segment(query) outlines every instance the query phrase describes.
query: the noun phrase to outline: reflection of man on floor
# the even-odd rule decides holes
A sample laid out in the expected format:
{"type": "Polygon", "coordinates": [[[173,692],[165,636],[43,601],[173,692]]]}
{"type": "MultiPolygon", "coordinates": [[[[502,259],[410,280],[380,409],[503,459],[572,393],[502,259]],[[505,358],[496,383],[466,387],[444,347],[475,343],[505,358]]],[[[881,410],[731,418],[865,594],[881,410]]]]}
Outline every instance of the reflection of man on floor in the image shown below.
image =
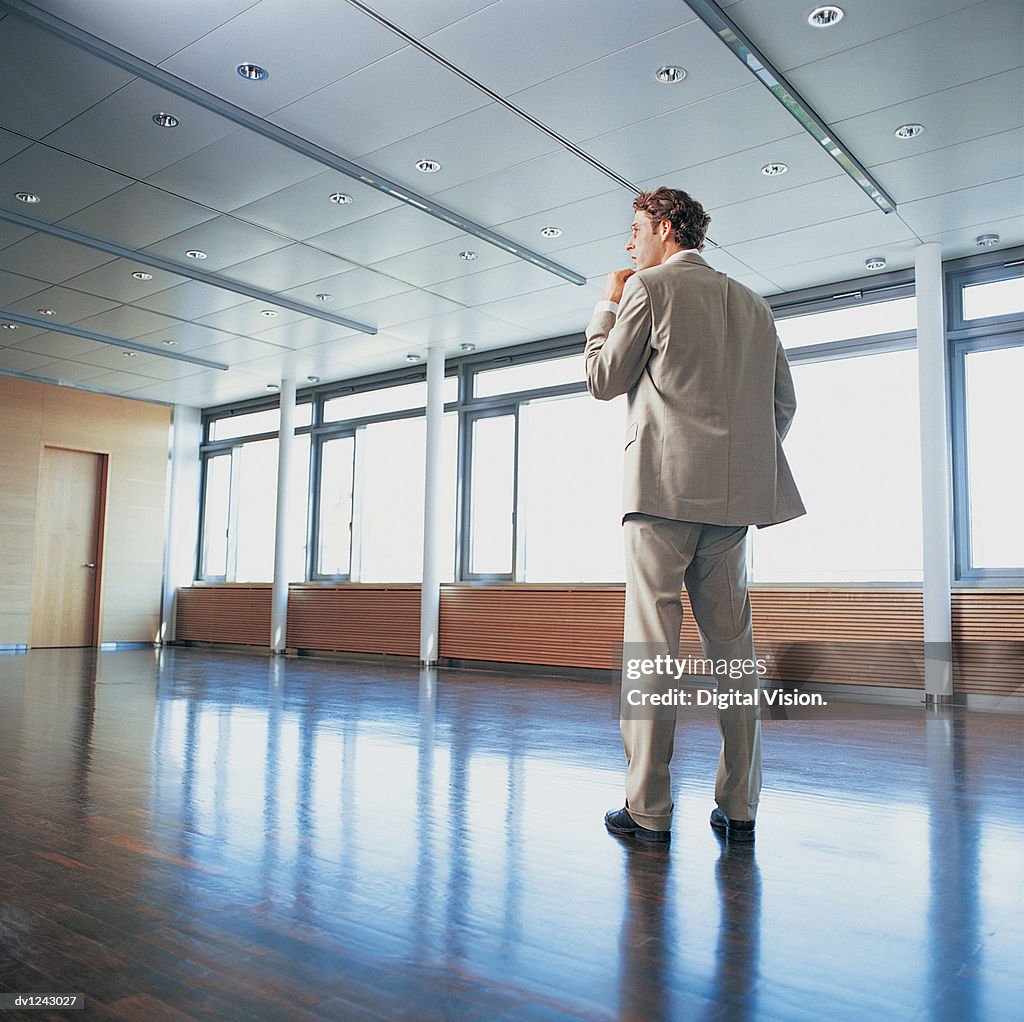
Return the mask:
{"type": "MultiPolygon", "coordinates": [[[[768,305],[744,286],[710,268],[700,255],[709,221],[701,205],[683,191],[661,188],[638,196],[628,249],[637,269],[612,272],[587,331],[586,363],[589,392],[603,401],[628,393],[628,426],[625,440],[624,519],[627,567],[624,654],[677,656],[682,615],[680,592],[684,582],[707,659],[750,662],[742,680],[718,675],[719,688],[757,693],[745,556],[746,526],[775,524],[805,513],[781,446],[796,407],[790,372],[768,305]]],[[[672,811],[669,766],[673,750],[675,709],[670,712],[623,714],[621,729],[628,763],[625,808],[605,815],[611,833],[651,842],[669,841],[672,811]]],[[[734,839],[752,840],[761,781],[759,705],[727,705],[717,712],[722,739],[711,825],[734,839]]]]}

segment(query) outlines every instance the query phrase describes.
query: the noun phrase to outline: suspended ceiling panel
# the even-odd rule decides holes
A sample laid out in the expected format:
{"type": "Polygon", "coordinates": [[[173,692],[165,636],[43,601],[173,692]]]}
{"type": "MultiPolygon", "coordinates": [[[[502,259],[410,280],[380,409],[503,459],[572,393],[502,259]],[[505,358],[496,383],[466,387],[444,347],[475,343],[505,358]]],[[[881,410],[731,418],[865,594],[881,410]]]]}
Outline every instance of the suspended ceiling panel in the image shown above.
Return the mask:
{"type": "Polygon", "coordinates": [[[285,374],[338,379],[405,365],[405,356],[439,342],[451,354],[468,342],[485,349],[582,331],[607,271],[623,265],[634,188],[670,184],[695,193],[712,215],[710,262],[764,294],[861,276],[867,255],[887,257],[889,269],[912,265],[915,244],[938,239],[948,258],[973,253],[977,234],[995,231],[1006,246],[1024,242],[1024,85],[1021,7],[1010,0],[848,0],[845,18],[829,30],[812,29],[796,0],[735,0],[721,5],[896,200],[898,212],[885,216],[682,0],[653,0],[626,8],[612,0],[431,0],[367,0],[400,34],[345,0],[187,0],[159,4],[159,16],[141,17],[136,0],[41,0],[35,7],[139,59],[128,72],[0,5],[0,310],[30,320],[0,331],[0,369],[150,400],[210,404],[256,396],[285,374]],[[508,250],[523,247],[588,280],[580,287],[508,250]],[[390,195],[344,172],[336,157],[389,179],[390,195]],[[417,194],[468,220],[467,229],[425,212],[417,194]],[[272,139],[238,122],[230,104],[263,119],[272,139]],[[687,69],[682,82],[664,86],[653,73],[667,63],[687,69]],[[263,82],[243,79],[234,68],[254,62],[270,72],[263,82]],[[904,122],[921,122],[925,133],[904,142],[892,133],[904,122]],[[160,85],[160,72],[184,79],[187,98],[160,85]],[[771,161],[788,164],[787,174],[769,178],[760,169],[771,161]],[[485,228],[508,239],[502,248],[474,234],[485,228]],[[428,157],[442,170],[421,175],[413,164],[428,157]],[[161,111],[179,118],[173,129],[152,122],[161,111]],[[35,205],[16,201],[15,192],[37,193],[35,205]],[[190,358],[222,363],[228,370],[207,369],[190,358]],[[75,241],[53,235],[66,228],[79,232],[75,241]],[[146,347],[130,355],[118,340],[146,347]],[[376,333],[338,323],[338,315],[376,333]],[[94,332],[84,338],[54,328],[94,332]]]}

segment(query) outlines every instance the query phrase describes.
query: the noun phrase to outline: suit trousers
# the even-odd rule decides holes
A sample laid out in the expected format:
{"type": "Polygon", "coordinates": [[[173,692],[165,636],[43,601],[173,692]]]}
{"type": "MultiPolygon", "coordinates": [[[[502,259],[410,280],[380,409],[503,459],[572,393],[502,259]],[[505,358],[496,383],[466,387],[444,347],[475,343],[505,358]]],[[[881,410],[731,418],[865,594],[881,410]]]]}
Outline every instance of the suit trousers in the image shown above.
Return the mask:
{"type": "MultiPolygon", "coordinates": [[[[627,577],[624,633],[625,659],[640,648],[644,657],[665,654],[677,660],[682,619],[681,588],[685,585],[706,659],[753,662],[754,654],[745,551],[747,527],[722,526],[685,522],[632,513],[624,519],[627,577]]],[[[761,733],[757,671],[748,671],[740,678],[716,673],[718,698],[727,692],[753,697],[753,706],[727,700],[718,703],[717,717],[722,743],[717,770],[715,799],[723,814],[734,820],[754,820],[761,786],[761,733]]],[[[627,760],[626,805],[635,822],[651,830],[670,830],[673,807],[669,766],[673,754],[676,714],[675,705],[659,707],[656,713],[622,713],[621,730],[627,760]]],[[[663,692],[675,685],[673,677],[660,676],[653,683],[663,692]]],[[[624,663],[623,692],[628,687],[624,663]]]]}

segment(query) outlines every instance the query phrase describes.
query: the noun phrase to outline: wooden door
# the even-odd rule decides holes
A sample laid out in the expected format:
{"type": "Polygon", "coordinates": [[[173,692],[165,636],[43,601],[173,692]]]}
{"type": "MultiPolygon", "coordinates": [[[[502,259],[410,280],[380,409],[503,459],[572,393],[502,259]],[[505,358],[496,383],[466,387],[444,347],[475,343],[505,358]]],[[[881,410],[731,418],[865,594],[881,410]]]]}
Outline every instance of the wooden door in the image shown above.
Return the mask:
{"type": "Polygon", "coordinates": [[[106,455],[49,447],[44,447],[37,516],[38,524],[34,572],[31,643],[33,647],[78,647],[98,645],[97,617],[106,465],[106,455]]]}

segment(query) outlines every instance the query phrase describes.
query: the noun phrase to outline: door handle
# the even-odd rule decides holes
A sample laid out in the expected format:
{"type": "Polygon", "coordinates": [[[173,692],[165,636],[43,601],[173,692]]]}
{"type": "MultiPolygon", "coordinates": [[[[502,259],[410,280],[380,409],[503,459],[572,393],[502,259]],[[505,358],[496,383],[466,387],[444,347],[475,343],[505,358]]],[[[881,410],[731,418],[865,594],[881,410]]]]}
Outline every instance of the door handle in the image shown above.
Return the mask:
{"type": "Polygon", "coordinates": [[[97,567],[96,563],[87,563],[82,565],[82,566],[90,569],[94,569],[97,567]]]}

